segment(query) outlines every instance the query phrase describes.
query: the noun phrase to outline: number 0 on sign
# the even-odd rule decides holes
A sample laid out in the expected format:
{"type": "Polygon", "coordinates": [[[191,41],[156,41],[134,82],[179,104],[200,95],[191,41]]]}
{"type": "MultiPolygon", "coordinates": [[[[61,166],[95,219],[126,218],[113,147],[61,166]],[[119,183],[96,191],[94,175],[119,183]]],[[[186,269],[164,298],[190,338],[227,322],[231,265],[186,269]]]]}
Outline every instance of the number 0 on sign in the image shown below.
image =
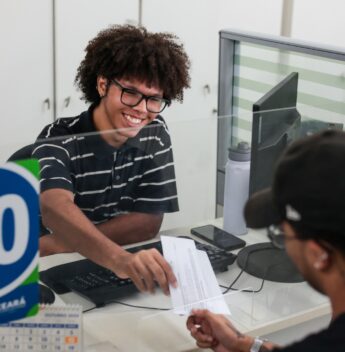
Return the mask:
{"type": "Polygon", "coordinates": [[[4,164],[0,168],[0,324],[36,314],[38,310],[38,248],[39,226],[38,218],[39,212],[39,203],[38,199],[39,189],[39,169],[37,161],[33,159],[4,164]]]}

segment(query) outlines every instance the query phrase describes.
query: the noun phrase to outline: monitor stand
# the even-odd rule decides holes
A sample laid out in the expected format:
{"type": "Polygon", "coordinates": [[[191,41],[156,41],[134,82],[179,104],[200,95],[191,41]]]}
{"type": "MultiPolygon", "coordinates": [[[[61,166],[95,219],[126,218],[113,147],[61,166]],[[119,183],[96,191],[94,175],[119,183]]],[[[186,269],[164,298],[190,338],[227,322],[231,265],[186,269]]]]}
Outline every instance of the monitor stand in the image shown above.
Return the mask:
{"type": "Polygon", "coordinates": [[[275,247],[270,243],[261,243],[247,246],[241,250],[238,254],[237,262],[240,268],[246,272],[258,278],[276,282],[289,283],[295,283],[305,281],[299,273],[284,249],[279,249],[275,247]]]}

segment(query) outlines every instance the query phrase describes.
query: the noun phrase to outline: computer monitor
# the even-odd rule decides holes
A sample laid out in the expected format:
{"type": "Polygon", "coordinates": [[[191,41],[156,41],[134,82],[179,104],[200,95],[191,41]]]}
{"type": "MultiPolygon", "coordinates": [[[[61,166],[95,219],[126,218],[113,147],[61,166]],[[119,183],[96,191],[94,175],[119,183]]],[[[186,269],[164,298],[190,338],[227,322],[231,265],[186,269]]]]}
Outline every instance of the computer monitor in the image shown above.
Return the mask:
{"type": "MultiPolygon", "coordinates": [[[[298,79],[298,73],[293,72],[275,86],[253,105],[252,143],[251,154],[251,165],[250,174],[249,195],[270,186],[272,182],[275,164],[277,160],[289,143],[299,137],[301,119],[300,115],[296,108],[298,79]]],[[[271,281],[284,282],[301,282],[303,279],[296,269],[284,250],[277,249],[269,242],[248,246],[242,249],[238,255],[238,264],[244,271],[249,273],[254,276],[271,281]]]]}
{"type": "Polygon", "coordinates": [[[298,73],[293,72],[274,87],[253,105],[252,138],[249,193],[250,195],[271,185],[273,176],[274,167],[277,160],[289,143],[297,138],[300,133],[301,117],[296,108],[298,79],[298,73]]]}

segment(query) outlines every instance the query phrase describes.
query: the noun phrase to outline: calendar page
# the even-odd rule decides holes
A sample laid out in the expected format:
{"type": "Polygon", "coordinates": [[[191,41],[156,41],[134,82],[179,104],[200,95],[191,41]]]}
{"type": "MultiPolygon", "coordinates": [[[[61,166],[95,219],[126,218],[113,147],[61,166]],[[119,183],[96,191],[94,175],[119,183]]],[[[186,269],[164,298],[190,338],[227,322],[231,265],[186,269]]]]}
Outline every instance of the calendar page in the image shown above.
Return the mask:
{"type": "Polygon", "coordinates": [[[37,314],[38,308],[38,249],[39,227],[39,202],[38,198],[39,190],[39,168],[37,160],[29,159],[4,164],[0,168],[0,323],[11,321],[37,314]]]}
{"type": "Polygon", "coordinates": [[[39,312],[36,316],[6,323],[0,325],[0,351],[12,352],[17,351],[26,352],[57,351],[82,351],[82,306],[68,305],[66,306],[41,306],[39,312]]]}

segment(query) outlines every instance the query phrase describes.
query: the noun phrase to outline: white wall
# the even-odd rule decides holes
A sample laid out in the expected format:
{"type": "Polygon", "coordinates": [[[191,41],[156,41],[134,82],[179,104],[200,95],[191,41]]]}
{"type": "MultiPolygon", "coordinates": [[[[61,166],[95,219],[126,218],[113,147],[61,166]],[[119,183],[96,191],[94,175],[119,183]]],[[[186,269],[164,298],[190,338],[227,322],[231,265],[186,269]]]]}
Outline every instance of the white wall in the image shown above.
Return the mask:
{"type": "Polygon", "coordinates": [[[345,22],[344,18],[345,10],[345,0],[294,0],[293,13],[292,32],[291,37],[315,42],[345,48],[345,22]]]}
{"type": "Polygon", "coordinates": [[[218,23],[220,29],[234,28],[246,31],[252,31],[261,33],[278,35],[280,34],[281,16],[283,0],[219,0],[218,23]]]}

